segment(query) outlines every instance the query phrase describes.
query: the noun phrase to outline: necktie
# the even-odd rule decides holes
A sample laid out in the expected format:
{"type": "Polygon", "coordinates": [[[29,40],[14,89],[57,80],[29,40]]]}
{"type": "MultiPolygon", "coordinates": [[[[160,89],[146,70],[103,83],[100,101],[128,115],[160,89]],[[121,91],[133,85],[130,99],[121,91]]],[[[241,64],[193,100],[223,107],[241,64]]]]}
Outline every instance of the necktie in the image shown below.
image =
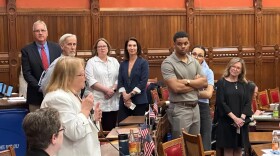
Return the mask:
{"type": "Polygon", "coordinates": [[[42,44],[41,51],[41,55],[42,63],[45,71],[46,69],[47,71],[48,65],[49,67],[48,60],[46,53],[44,49],[44,47],[42,44]]]}

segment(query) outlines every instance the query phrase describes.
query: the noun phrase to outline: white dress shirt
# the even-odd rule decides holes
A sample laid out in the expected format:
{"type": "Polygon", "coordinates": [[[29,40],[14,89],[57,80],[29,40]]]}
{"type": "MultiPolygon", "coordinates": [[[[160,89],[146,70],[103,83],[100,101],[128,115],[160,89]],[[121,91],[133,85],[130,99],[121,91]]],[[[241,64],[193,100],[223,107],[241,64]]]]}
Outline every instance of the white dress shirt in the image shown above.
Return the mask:
{"type": "Polygon", "coordinates": [[[98,56],[94,56],[94,57],[88,60],[87,63],[85,70],[87,85],[84,96],[85,95],[86,95],[90,92],[92,92],[94,97],[94,101],[95,103],[100,102],[100,109],[104,112],[117,111],[119,108],[119,93],[116,92],[110,99],[105,99],[104,93],[100,91],[94,90],[89,86],[91,86],[98,82],[99,83],[107,87],[112,88],[115,83],[116,85],[118,80],[119,66],[119,62],[115,58],[107,56],[107,61],[105,62],[101,60],[98,56]]]}

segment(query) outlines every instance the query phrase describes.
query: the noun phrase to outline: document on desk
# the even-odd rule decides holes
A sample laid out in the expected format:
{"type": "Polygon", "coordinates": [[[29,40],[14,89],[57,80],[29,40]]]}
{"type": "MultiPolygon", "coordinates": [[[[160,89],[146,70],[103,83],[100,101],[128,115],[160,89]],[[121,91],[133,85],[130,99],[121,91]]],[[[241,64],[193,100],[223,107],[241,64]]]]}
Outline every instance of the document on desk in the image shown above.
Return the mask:
{"type": "Polygon", "coordinates": [[[276,133],[279,137],[280,133],[280,130],[273,130],[272,133],[273,135],[275,131],[276,133]]]}
{"type": "Polygon", "coordinates": [[[22,102],[26,102],[26,99],[23,97],[10,97],[9,99],[8,97],[8,101],[7,99],[8,103],[13,103],[22,102]]]}
{"type": "Polygon", "coordinates": [[[135,127],[137,128],[133,127],[135,128],[120,128],[116,130],[118,134],[129,134],[130,133],[130,129],[132,129],[134,134],[137,133],[139,133],[139,128],[135,127]]]}
{"type": "Polygon", "coordinates": [[[272,149],[262,149],[262,153],[263,152],[265,153],[261,156],[279,156],[280,154],[280,152],[278,151],[272,151],[272,149]]]}
{"type": "Polygon", "coordinates": [[[253,115],[253,118],[256,119],[272,119],[272,115],[253,115]]]}

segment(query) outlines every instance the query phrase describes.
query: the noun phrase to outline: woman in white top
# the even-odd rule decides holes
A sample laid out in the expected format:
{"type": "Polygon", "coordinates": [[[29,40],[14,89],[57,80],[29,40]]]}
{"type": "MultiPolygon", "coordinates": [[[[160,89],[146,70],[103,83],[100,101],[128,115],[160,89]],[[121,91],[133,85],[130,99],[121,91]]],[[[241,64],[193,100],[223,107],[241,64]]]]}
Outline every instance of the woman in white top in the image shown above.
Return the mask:
{"type": "Polygon", "coordinates": [[[108,56],[110,53],[111,47],[107,40],[103,38],[99,38],[95,43],[93,49],[93,57],[87,61],[86,69],[86,76],[87,88],[86,86],[85,96],[90,92],[92,92],[94,97],[95,101],[100,103],[100,107],[102,111],[102,120],[101,124],[104,131],[109,131],[115,127],[117,119],[117,114],[119,107],[119,96],[116,91],[117,87],[118,74],[119,68],[119,62],[113,57],[108,56]]]}
{"type": "Polygon", "coordinates": [[[58,156],[101,156],[100,143],[98,139],[99,123],[101,119],[102,113],[99,107],[99,104],[96,104],[94,114],[92,114],[93,102],[93,95],[89,94],[86,98],[82,99],[79,96],[80,91],[85,85],[85,81],[84,60],[79,58],[67,56],[60,58],[57,62],[51,77],[50,83],[47,85],[46,92],[47,93],[41,105],[41,108],[50,107],[55,108],[59,111],[61,118],[62,125],[66,128],[64,134],[64,138],[63,143],[61,149],[58,153],[58,156]]]}

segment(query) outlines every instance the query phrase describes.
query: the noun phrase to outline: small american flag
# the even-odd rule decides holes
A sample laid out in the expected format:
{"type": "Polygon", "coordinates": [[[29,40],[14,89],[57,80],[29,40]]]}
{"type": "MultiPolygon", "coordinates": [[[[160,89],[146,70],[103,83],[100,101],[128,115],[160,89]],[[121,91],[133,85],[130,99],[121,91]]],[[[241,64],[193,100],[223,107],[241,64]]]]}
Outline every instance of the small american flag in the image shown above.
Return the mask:
{"type": "Polygon", "coordinates": [[[150,106],[149,108],[149,117],[151,118],[155,118],[156,116],[152,109],[151,108],[150,106]]]}
{"type": "Polygon", "coordinates": [[[158,107],[156,99],[154,105],[153,103],[153,108],[155,112],[155,114],[158,114],[158,107]]]}
{"type": "Polygon", "coordinates": [[[142,138],[144,138],[148,135],[146,134],[149,134],[149,129],[148,129],[146,124],[142,124],[140,128],[140,132],[139,132],[142,138]]]}
{"type": "Polygon", "coordinates": [[[147,156],[151,156],[153,151],[155,147],[155,145],[150,135],[147,135],[144,143],[144,155],[147,156]]]}

